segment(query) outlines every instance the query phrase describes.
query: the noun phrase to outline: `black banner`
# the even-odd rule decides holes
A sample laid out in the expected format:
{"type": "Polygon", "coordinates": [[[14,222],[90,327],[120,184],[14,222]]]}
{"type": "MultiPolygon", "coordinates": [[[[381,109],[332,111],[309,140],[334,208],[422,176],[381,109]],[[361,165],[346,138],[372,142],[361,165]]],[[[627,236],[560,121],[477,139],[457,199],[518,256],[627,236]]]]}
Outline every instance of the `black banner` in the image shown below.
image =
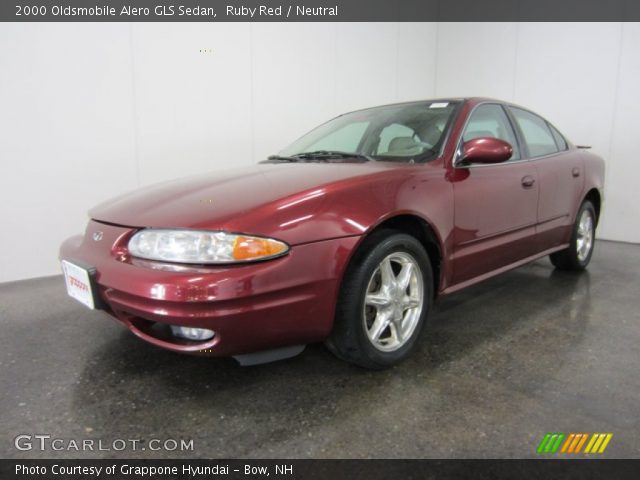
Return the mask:
{"type": "Polygon", "coordinates": [[[595,479],[610,479],[621,480],[637,478],[638,460],[405,460],[122,460],[0,460],[0,478],[7,479],[71,480],[76,479],[148,479],[169,480],[187,478],[197,480],[201,479],[222,478],[230,480],[276,478],[288,479],[331,480],[345,479],[354,480],[394,480],[451,478],[468,480],[479,479],[595,479]]]}
{"type": "Polygon", "coordinates": [[[173,21],[216,22],[276,22],[337,21],[341,22],[438,21],[580,21],[640,21],[640,2],[636,0],[396,0],[281,0],[59,0],[3,0],[0,4],[0,21],[33,22],[105,21],[110,22],[169,22],[173,21]]]}

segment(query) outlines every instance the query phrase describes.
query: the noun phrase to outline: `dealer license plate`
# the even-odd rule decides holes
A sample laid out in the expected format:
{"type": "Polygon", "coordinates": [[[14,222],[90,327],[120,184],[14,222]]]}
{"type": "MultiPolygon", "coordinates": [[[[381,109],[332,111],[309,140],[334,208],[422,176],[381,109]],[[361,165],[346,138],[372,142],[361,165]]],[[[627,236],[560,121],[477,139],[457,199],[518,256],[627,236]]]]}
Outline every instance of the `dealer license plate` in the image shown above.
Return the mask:
{"type": "Polygon", "coordinates": [[[95,309],[94,295],[92,289],[92,285],[89,271],[87,269],[65,260],[62,260],[62,268],[64,275],[68,295],[91,309],[95,309]]]}

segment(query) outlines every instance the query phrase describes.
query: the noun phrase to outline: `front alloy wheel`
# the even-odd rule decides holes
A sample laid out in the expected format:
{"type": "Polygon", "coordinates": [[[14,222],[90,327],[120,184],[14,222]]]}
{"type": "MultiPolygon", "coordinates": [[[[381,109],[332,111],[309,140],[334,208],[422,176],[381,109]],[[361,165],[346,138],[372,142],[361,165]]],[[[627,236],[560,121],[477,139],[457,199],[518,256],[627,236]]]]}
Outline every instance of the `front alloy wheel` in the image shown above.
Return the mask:
{"type": "Polygon", "coordinates": [[[409,355],[424,325],[433,297],[433,277],[430,260],[423,246],[415,237],[392,230],[380,230],[373,233],[361,245],[351,261],[343,280],[338,299],[334,329],[326,343],[330,350],[340,358],[366,368],[381,369],[395,365],[409,355]]]}
{"type": "Polygon", "coordinates": [[[379,264],[370,279],[364,301],[362,316],[367,335],[373,346],[383,352],[391,352],[401,348],[412,335],[418,325],[424,301],[424,290],[422,273],[415,259],[408,252],[397,252],[389,255],[379,264]]]}

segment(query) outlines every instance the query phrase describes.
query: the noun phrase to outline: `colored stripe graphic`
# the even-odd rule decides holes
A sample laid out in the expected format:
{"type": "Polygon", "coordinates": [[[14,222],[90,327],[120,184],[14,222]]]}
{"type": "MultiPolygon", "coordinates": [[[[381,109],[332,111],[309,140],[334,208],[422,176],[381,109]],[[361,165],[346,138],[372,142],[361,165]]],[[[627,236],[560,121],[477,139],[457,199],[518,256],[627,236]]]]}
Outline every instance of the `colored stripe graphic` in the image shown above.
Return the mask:
{"type": "Polygon", "coordinates": [[[591,450],[594,444],[598,437],[598,434],[593,434],[587,445],[587,446],[585,449],[585,453],[591,453],[591,450]]]}
{"type": "Polygon", "coordinates": [[[537,453],[541,454],[546,453],[556,453],[561,444],[562,440],[564,439],[565,435],[564,433],[547,433],[539,445],[537,451],[537,453]]]}
{"type": "Polygon", "coordinates": [[[591,438],[584,453],[603,453],[607,447],[613,435],[614,434],[608,433],[594,433],[591,438]]]}
{"type": "Polygon", "coordinates": [[[612,438],[613,434],[611,433],[607,433],[605,439],[603,442],[598,453],[604,453],[605,450],[609,443],[612,438]]]}
{"type": "Polygon", "coordinates": [[[581,438],[581,434],[575,434],[574,439],[572,443],[569,448],[568,453],[574,453],[577,445],[581,438]]]}
{"type": "Polygon", "coordinates": [[[557,439],[555,443],[550,451],[550,453],[556,453],[560,446],[562,441],[565,436],[565,434],[563,433],[559,433],[557,439]]]}
{"type": "Polygon", "coordinates": [[[596,433],[592,434],[586,433],[560,433],[552,432],[545,434],[537,449],[537,454],[549,454],[560,453],[567,454],[592,453],[603,453],[614,435],[611,433],[596,433]]]}
{"type": "Polygon", "coordinates": [[[560,453],[566,453],[570,445],[573,441],[575,437],[575,435],[576,434],[572,433],[567,437],[567,439],[562,448],[560,453]]]}
{"type": "Polygon", "coordinates": [[[546,445],[552,434],[548,433],[543,437],[543,438],[537,449],[537,453],[539,454],[544,453],[544,450],[546,445]]]}
{"type": "Polygon", "coordinates": [[[582,435],[580,440],[574,452],[575,454],[580,453],[581,450],[587,439],[589,435],[590,434],[585,433],[584,434],[580,434],[582,435]]]}

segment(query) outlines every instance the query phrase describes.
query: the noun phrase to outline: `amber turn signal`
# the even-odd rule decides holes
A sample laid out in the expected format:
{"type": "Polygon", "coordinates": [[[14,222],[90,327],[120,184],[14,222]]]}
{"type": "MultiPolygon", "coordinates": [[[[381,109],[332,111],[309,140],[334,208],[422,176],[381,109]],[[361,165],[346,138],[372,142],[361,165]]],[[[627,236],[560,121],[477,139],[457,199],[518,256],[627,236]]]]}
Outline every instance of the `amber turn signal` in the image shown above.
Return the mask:
{"type": "Polygon", "coordinates": [[[286,244],[275,240],[270,239],[244,236],[239,236],[234,240],[233,253],[234,260],[255,260],[263,258],[268,258],[276,256],[286,252],[287,248],[286,244]]]}

